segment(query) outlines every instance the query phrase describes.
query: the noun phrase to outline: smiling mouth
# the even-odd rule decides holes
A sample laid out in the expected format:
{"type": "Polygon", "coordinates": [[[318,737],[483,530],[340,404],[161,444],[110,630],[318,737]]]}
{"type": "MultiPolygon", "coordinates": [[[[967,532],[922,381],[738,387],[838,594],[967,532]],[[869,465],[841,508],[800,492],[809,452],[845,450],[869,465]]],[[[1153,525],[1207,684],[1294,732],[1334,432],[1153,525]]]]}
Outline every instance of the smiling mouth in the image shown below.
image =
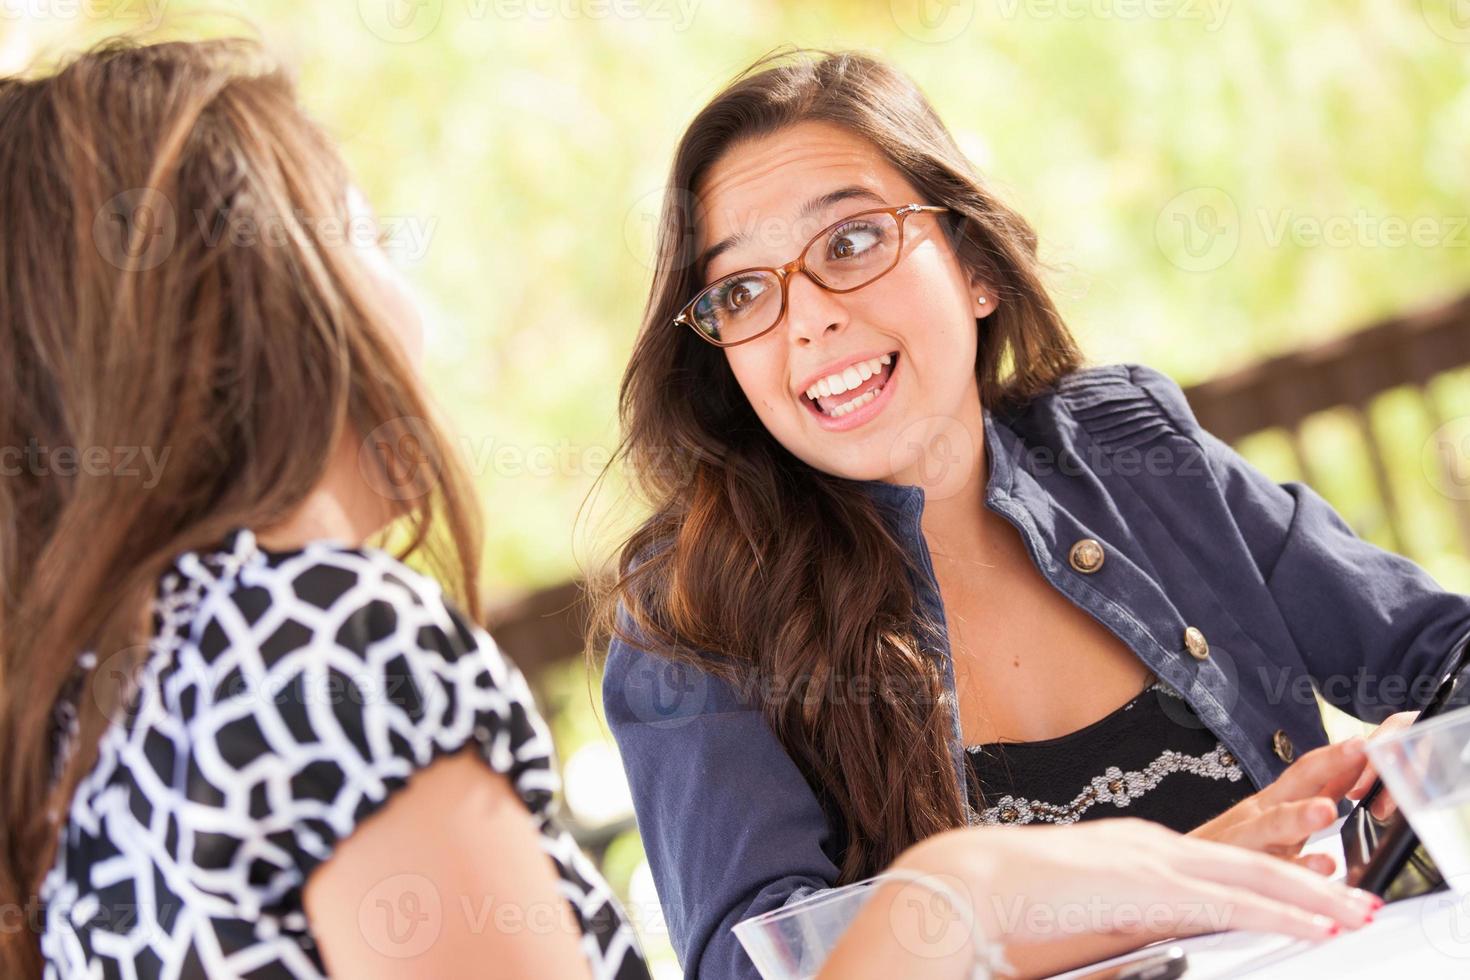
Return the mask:
{"type": "Polygon", "coordinates": [[[899,353],[894,351],[821,379],[806,391],[801,399],[813,413],[828,419],[838,419],[868,404],[877,398],[894,373],[899,359],[899,353]]]}

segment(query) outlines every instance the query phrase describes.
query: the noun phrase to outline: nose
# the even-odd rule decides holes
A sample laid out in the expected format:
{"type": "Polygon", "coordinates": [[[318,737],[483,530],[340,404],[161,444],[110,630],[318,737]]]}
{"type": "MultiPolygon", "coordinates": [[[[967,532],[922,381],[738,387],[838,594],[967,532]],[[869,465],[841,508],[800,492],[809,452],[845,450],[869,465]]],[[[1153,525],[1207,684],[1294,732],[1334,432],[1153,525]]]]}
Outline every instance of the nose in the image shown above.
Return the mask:
{"type": "Polygon", "coordinates": [[[848,311],[840,296],[821,287],[804,272],[792,274],[787,283],[787,327],[792,344],[806,346],[826,336],[840,331],[848,323],[848,311]]]}

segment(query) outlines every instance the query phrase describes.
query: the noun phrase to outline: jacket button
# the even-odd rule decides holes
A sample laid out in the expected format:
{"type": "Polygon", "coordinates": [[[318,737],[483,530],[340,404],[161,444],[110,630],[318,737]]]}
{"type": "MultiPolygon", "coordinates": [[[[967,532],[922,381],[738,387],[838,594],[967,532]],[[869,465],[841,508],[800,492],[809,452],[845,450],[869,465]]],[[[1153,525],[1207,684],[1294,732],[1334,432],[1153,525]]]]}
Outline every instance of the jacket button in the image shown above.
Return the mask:
{"type": "Polygon", "coordinates": [[[1294,748],[1291,738],[1282,730],[1277,730],[1272,737],[1273,750],[1278,758],[1289,765],[1294,760],[1294,748]]]}
{"type": "Polygon", "coordinates": [[[1209,645],[1202,631],[1192,625],[1184,630],[1184,643],[1189,654],[1198,660],[1205,660],[1209,655],[1209,645]]]}
{"type": "Polygon", "coordinates": [[[1093,574],[1104,564],[1105,554],[1099,542],[1091,538],[1085,538],[1076,542],[1071,548],[1069,554],[1069,564],[1077,571],[1084,574],[1093,574]]]}

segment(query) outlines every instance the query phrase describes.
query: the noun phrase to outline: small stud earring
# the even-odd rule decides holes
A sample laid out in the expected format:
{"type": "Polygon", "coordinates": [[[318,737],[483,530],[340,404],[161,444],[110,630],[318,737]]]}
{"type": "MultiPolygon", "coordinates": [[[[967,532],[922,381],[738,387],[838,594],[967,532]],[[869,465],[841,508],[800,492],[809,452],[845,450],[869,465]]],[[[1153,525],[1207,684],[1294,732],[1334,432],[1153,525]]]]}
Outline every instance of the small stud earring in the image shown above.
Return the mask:
{"type": "Polygon", "coordinates": [[[977,297],[977,301],[982,305],[986,304],[988,301],[987,297],[983,296],[979,296],[981,297],[977,297]]]}

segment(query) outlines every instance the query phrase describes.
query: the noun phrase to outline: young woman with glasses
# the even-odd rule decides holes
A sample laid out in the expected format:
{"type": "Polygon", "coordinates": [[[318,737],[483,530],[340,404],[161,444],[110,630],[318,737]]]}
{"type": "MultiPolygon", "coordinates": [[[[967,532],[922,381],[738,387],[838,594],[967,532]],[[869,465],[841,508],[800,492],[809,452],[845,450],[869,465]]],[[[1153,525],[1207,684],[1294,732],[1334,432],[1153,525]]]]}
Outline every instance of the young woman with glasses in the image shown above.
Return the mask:
{"type": "MultiPolygon", "coordinates": [[[[900,73],[869,56],[796,54],[749,70],[696,115],[675,152],[646,318],[621,387],[626,456],[652,510],[623,548],[600,624],[613,634],[603,692],[673,939],[690,977],[752,976],[730,927],[745,918],[909,862],[918,847],[929,865],[962,870],[1005,840],[989,828],[1139,816],[1181,833],[1289,858],[1370,780],[1358,740],[1328,747],[1316,694],[1364,719],[1398,725],[1470,622],[1470,599],[1441,591],[1419,567],[1359,540],[1309,487],[1271,482],[1198,425],[1176,384],[1143,365],[1088,366],[1046,291],[1032,227],[988,188],[919,91],[900,73]]],[[[1044,972],[1177,930],[1169,922],[1124,937],[1048,944],[1016,957],[1026,971],[1044,972]]],[[[1149,850],[1098,834],[1091,859],[1137,866],[1149,850]]],[[[1007,894],[1032,887],[1026,867],[1012,864],[1007,894]]],[[[1331,858],[1298,860],[1326,872],[1331,858]]]]}

